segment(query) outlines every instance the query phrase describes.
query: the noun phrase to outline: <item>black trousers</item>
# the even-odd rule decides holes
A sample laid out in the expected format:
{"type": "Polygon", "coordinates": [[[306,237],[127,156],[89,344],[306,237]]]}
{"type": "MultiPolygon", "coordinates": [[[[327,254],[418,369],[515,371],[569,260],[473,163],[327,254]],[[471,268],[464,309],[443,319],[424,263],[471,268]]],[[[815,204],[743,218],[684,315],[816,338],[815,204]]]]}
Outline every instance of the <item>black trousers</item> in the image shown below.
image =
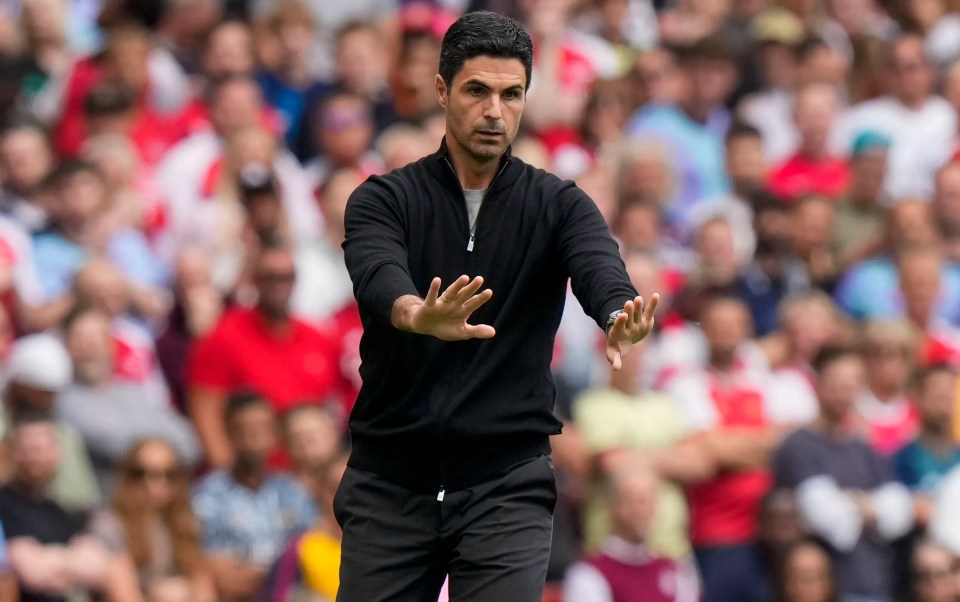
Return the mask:
{"type": "Polygon", "coordinates": [[[343,531],[338,602],[436,602],[446,575],[450,577],[449,590],[451,602],[540,602],[551,545],[552,517],[557,495],[552,462],[548,456],[539,456],[514,465],[492,480],[461,491],[445,491],[442,502],[433,494],[417,493],[387,481],[375,474],[348,467],[333,502],[335,515],[343,531]]]}

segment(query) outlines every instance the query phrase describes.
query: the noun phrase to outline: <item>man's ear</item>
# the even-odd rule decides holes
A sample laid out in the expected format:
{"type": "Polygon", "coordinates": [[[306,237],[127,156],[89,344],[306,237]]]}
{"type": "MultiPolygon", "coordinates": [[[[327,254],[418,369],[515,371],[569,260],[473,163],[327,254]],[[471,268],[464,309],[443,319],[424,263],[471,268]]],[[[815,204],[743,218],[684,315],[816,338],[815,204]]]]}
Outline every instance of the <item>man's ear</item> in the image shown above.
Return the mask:
{"type": "Polygon", "coordinates": [[[439,105],[445,110],[447,107],[447,94],[448,92],[446,84],[441,75],[437,74],[435,77],[435,91],[439,105]]]}

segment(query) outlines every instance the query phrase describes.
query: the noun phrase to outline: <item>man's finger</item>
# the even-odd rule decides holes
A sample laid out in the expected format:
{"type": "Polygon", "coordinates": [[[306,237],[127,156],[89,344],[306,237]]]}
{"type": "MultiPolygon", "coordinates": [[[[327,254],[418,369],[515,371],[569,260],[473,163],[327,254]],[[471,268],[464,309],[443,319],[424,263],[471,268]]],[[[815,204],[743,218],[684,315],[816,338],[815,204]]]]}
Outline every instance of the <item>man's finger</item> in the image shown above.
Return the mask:
{"type": "Polygon", "coordinates": [[[496,333],[495,329],[491,326],[483,324],[479,325],[471,325],[467,324],[465,329],[470,338],[488,339],[494,337],[496,333]]]}
{"type": "Polygon", "coordinates": [[[492,289],[486,289],[485,291],[473,296],[463,303],[463,307],[472,313],[492,298],[493,294],[492,289]]]}
{"type": "Polygon", "coordinates": [[[643,315],[643,311],[644,305],[642,296],[637,296],[634,301],[634,311],[632,312],[633,324],[636,325],[640,325],[643,315]]]}
{"type": "Polygon", "coordinates": [[[446,288],[442,294],[441,299],[448,302],[453,302],[460,291],[469,281],[469,277],[465,275],[462,275],[446,288]]]}
{"type": "Polygon", "coordinates": [[[477,276],[467,285],[461,289],[457,295],[456,300],[460,302],[464,302],[470,298],[482,287],[483,279],[481,276],[477,276]]]}
{"type": "Polygon", "coordinates": [[[644,320],[653,320],[655,312],[659,303],[660,297],[658,293],[652,295],[649,303],[644,312],[644,320]]]}
{"type": "Polygon", "coordinates": [[[435,277],[431,282],[430,286],[425,299],[425,303],[427,306],[431,306],[435,304],[437,300],[441,284],[441,280],[439,277],[435,277]]]}

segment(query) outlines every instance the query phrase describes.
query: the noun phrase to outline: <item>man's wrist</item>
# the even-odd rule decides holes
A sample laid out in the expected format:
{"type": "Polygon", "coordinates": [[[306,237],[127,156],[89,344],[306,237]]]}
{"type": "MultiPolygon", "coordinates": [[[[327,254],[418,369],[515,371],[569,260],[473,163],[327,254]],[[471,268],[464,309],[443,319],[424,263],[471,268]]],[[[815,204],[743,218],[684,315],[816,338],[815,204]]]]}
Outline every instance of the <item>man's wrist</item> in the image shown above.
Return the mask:
{"type": "Polygon", "coordinates": [[[604,328],[605,334],[609,335],[619,315],[623,314],[625,312],[621,309],[619,309],[614,311],[609,314],[604,328]]]}
{"type": "Polygon", "coordinates": [[[415,295],[405,295],[395,300],[391,314],[391,323],[396,329],[407,332],[413,332],[412,318],[414,309],[424,301],[415,295]]]}

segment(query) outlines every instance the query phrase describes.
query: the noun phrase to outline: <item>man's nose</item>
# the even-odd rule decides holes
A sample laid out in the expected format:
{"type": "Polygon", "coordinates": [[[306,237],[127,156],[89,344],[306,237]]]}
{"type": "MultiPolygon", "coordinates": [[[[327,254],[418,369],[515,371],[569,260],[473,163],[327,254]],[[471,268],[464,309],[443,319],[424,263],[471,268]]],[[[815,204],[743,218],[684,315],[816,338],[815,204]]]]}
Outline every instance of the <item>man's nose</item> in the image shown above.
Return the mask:
{"type": "Polygon", "coordinates": [[[496,94],[490,94],[484,107],[484,117],[490,120],[494,120],[499,121],[502,117],[502,109],[501,105],[502,101],[500,96],[496,94]]]}

